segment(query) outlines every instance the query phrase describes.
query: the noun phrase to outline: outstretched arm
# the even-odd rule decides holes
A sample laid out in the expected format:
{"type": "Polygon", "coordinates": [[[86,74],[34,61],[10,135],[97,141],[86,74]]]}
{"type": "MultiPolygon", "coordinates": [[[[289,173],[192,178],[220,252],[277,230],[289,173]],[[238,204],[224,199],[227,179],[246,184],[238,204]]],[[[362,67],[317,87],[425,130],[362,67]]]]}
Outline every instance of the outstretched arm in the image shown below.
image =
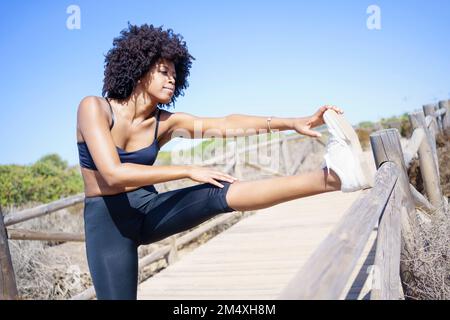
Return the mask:
{"type": "MultiPolygon", "coordinates": [[[[237,114],[233,114],[220,118],[210,118],[198,117],[187,113],[179,112],[171,115],[170,119],[173,136],[178,136],[188,138],[227,137],[236,137],[267,133],[269,129],[268,117],[237,114]]],[[[332,109],[339,113],[343,113],[340,108],[333,106],[324,106],[311,116],[294,118],[284,118],[272,116],[270,122],[270,129],[279,131],[290,130],[294,130],[301,134],[319,138],[320,134],[310,129],[324,124],[323,118],[323,114],[327,109],[332,109]]]]}

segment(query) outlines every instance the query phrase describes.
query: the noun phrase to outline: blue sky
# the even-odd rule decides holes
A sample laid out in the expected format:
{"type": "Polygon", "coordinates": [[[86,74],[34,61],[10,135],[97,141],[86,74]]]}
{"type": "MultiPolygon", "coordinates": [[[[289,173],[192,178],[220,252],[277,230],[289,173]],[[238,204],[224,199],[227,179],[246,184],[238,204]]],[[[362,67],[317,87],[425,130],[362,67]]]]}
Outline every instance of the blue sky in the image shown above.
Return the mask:
{"type": "MultiPolygon", "coordinates": [[[[104,55],[111,47],[113,39],[130,23],[161,25],[183,35],[191,54],[196,58],[191,69],[190,85],[184,97],[179,98],[172,112],[180,111],[202,116],[219,117],[234,113],[263,116],[300,117],[311,114],[322,104],[335,104],[344,109],[347,117],[353,124],[366,120],[374,120],[414,110],[424,104],[450,98],[450,0],[376,0],[260,1],[201,1],[90,0],[1,1],[0,68],[0,86],[3,97],[0,108],[2,146],[0,156],[0,164],[30,164],[46,153],[57,153],[72,165],[78,162],[76,144],[76,111],[80,100],[87,95],[101,95],[104,55]],[[66,28],[67,6],[77,4],[81,11],[81,27],[78,31],[66,28]],[[369,16],[366,11],[371,4],[381,8],[381,30],[369,30],[365,24],[369,16]]],[[[175,144],[169,143],[161,150],[169,150],[175,144]]]]}

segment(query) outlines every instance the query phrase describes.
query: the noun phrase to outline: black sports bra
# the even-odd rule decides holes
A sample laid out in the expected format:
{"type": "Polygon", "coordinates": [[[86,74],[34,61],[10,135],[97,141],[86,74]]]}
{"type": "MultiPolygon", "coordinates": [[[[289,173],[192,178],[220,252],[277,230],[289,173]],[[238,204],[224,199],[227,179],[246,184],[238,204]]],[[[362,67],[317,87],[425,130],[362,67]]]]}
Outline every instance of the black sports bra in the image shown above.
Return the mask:
{"type": "MultiPolygon", "coordinates": [[[[121,163],[133,163],[147,165],[152,165],[156,159],[159,149],[157,137],[157,133],[158,129],[160,112],[161,110],[157,107],[156,118],[156,123],[153,143],[147,147],[132,152],[128,152],[116,146],[119,156],[121,163]]],[[[79,157],[79,162],[81,167],[90,169],[97,170],[97,168],[95,164],[87,146],[86,142],[77,142],[79,157]]],[[[114,124],[114,114],[110,103],[107,97],[106,99],[111,109],[112,121],[110,128],[110,131],[114,124]]]]}

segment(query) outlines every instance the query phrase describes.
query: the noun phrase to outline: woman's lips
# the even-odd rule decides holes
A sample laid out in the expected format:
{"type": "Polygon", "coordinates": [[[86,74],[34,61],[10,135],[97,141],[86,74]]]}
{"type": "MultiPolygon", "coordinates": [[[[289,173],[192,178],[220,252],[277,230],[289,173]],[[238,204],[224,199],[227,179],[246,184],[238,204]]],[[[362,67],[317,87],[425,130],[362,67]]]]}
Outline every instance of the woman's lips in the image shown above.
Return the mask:
{"type": "Polygon", "coordinates": [[[174,89],[165,87],[163,89],[169,90],[169,91],[173,93],[174,91],[174,89]]]}

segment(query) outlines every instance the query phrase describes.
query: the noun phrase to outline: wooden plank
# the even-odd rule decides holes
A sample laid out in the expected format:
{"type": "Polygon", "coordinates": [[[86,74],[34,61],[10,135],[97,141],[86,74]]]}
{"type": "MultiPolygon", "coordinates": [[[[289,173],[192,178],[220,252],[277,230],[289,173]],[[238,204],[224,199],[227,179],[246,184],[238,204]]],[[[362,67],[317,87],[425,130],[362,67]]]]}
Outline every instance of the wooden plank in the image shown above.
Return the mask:
{"type": "Polygon", "coordinates": [[[338,299],[358,259],[361,254],[373,228],[382,213],[397,180],[398,172],[393,163],[388,162],[377,172],[375,186],[369,193],[359,198],[346,213],[337,226],[320,245],[313,255],[282,292],[278,299],[338,299]]]}
{"type": "Polygon", "coordinates": [[[0,207],[0,300],[11,300],[18,299],[18,293],[16,284],[14,271],[11,258],[8,242],[7,234],[6,229],[4,225],[4,220],[1,205],[0,207]]]}
{"type": "Polygon", "coordinates": [[[259,170],[266,173],[276,176],[283,176],[285,175],[275,170],[268,168],[266,168],[250,161],[246,161],[245,163],[249,166],[259,170]]]}
{"type": "MultiPolygon", "coordinates": [[[[415,222],[416,218],[416,212],[415,203],[409,187],[409,180],[404,162],[404,157],[402,153],[400,141],[400,135],[396,129],[390,129],[388,130],[383,130],[371,135],[371,142],[375,156],[377,168],[381,164],[384,159],[389,159],[396,163],[401,170],[399,179],[397,183],[401,185],[405,196],[402,200],[402,206],[406,208],[406,211],[402,211],[401,217],[402,243],[402,247],[401,251],[404,258],[401,262],[400,268],[403,282],[408,283],[412,280],[408,275],[407,268],[405,261],[412,258],[414,241],[413,237],[412,226],[415,222]]],[[[417,113],[417,115],[413,113],[409,115],[413,128],[422,127],[427,136],[427,130],[424,126],[424,118],[423,113],[417,113]],[[421,126],[414,126],[412,122],[419,118],[421,126]]],[[[424,138],[421,146],[428,140],[424,138]]]]}
{"type": "Polygon", "coordinates": [[[435,140],[436,135],[439,133],[438,126],[437,122],[435,117],[430,116],[426,116],[425,119],[426,126],[431,134],[431,135],[435,140]]]}
{"type": "Polygon", "coordinates": [[[23,211],[8,214],[4,219],[5,226],[10,226],[14,224],[28,220],[48,214],[59,210],[68,207],[78,204],[83,202],[85,197],[84,193],[80,193],[80,194],[55,201],[48,204],[41,205],[33,208],[23,210],[23,211]]]}
{"type": "Polygon", "coordinates": [[[440,108],[435,112],[436,117],[442,117],[446,114],[447,110],[445,107],[441,107],[441,103],[443,103],[445,106],[446,101],[442,101],[438,104],[440,104],[440,108]]]}
{"type": "Polygon", "coordinates": [[[375,259],[373,283],[371,293],[371,300],[396,300],[400,299],[399,294],[400,291],[399,286],[400,263],[401,235],[400,221],[401,215],[401,199],[404,193],[400,190],[401,186],[397,185],[394,189],[387,204],[379,224],[375,259]]]}
{"type": "Polygon", "coordinates": [[[16,229],[8,228],[8,235],[9,239],[14,240],[29,240],[52,241],[70,241],[81,242],[85,241],[84,234],[71,233],[61,232],[47,232],[28,230],[20,229],[16,229]]]}
{"type": "MultiPolygon", "coordinates": [[[[399,183],[405,187],[404,190],[407,190],[406,186],[409,186],[409,178],[408,178],[406,165],[404,161],[404,157],[401,146],[400,139],[400,135],[397,129],[387,129],[378,131],[370,135],[371,144],[377,169],[385,162],[388,161],[394,162],[399,170],[399,183]]],[[[415,209],[412,196],[409,191],[406,195],[406,199],[410,201],[405,201],[405,205],[407,206],[407,212],[413,217],[415,213],[415,209]]]]}
{"type": "Polygon", "coordinates": [[[445,134],[450,135],[450,100],[439,101],[439,106],[441,109],[445,109],[445,113],[442,118],[442,122],[443,130],[445,134]]]}
{"type": "Polygon", "coordinates": [[[409,116],[411,124],[414,129],[419,128],[423,128],[426,135],[426,139],[423,139],[418,151],[419,155],[419,164],[424,185],[427,194],[431,204],[435,207],[440,207],[442,200],[442,193],[440,183],[439,171],[437,163],[437,155],[432,146],[432,140],[435,146],[435,140],[431,135],[427,133],[427,129],[425,128],[424,117],[422,113],[411,113],[409,116]]]}
{"type": "Polygon", "coordinates": [[[415,206],[419,208],[424,209],[429,213],[435,212],[436,208],[416,189],[411,183],[410,186],[411,193],[415,202],[415,206]]]}
{"type": "Polygon", "coordinates": [[[403,150],[405,166],[408,167],[410,166],[411,162],[414,157],[418,152],[418,150],[422,142],[425,137],[425,133],[423,129],[424,128],[416,128],[413,132],[413,133],[408,143],[407,147],[403,150]]]}
{"type": "Polygon", "coordinates": [[[285,174],[288,175],[290,175],[291,165],[292,163],[289,149],[288,142],[286,138],[286,135],[282,134],[281,136],[282,138],[281,147],[285,170],[285,174]]]}

